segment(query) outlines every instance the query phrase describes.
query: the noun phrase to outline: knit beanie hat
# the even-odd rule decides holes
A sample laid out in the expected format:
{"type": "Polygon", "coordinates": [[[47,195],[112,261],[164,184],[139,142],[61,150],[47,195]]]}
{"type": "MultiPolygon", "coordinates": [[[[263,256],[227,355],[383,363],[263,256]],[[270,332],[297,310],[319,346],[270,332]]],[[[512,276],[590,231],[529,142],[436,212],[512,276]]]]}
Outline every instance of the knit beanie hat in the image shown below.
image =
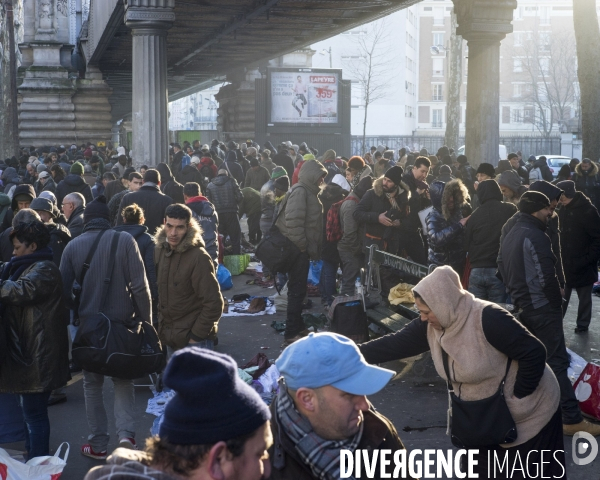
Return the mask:
{"type": "Polygon", "coordinates": [[[466,156],[464,155],[459,155],[457,158],[457,162],[462,165],[469,163],[468,162],[468,160],[466,156]]]}
{"type": "Polygon", "coordinates": [[[283,167],[279,166],[278,166],[272,171],[271,175],[271,179],[275,180],[276,179],[283,176],[287,176],[287,172],[283,167]]]}
{"type": "Polygon", "coordinates": [[[550,206],[550,202],[547,196],[542,193],[533,191],[526,191],[521,197],[518,204],[518,210],[523,213],[532,214],[545,208],[550,206]]]}
{"type": "Polygon", "coordinates": [[[29,208],[33,210],[40,211],[44,211],[49,213],[53,215],[55,214],[54,207],[51,201],[45,198],[39,197],[34,199],[31,203],[29,208]]]}
{"type": "Polygon", "coordinates": [[[289,176],[285,175],[275,179],[274,183],[274,187],[277,188],[282,191],[287,192],[289,188],[289,176]]]}
{"type": "Polygon", "coordinates": [[[91,202],[86,205],[84,212],[84,224],[86,224],[90,221],[94,219],[103,219],[110,220],[110,213],[109,209],[107,205],[106,197],[104,195],[100,195],[91,202]]]}
{"type": "Polygon", "coordinates": [[[354,188],[353,193],[360,198],[362,198],[365,193],[372,188],[373,180],[373,179],[370,175],[365,177],[364,177],[359,181],[358,185],[354,188]]]}
{"type": "Polygon", "coordinates": [[[92,157],[93,153],[92,154],[92,150],[89,146],[84,152],[84,157],[88,158],[92,157]]]}
{"type": "Polygon", "coordinates": [[[250,159],[250,165],[251,167],[255,167],[259,166],[259,162],[258,159],[253,157],[253,158],[250,159]]]}
{"type": "Polygon", "coordinates": [[[576,193],[575,184],[573,181],[569,180],[565,180],[565,181],[558,182],[556,186],[560,189],[563,190],[564,195],[568,198],[572,198],[574,197],[576,193]]]}
{"type": "Polygon", "coordinates": [[[494,166],[488,163],[481,163],[478,168],[476,173],[481,173],[493,178],[495,177],[495,171],[494,166]]]}
{"type": "Polygon", "coordinates": [[[303,157],[304,161],[313,160],[315,160],[316,159],[314,155],[310,153],[303,155],[303,157]]]}
{"type": "Polygon", "coordinates": [[[75,162],[70,168],[70,174],[83,175],[84,173],[84,169],[83,165],[79,162],[75,162]]]}
{"type": "Polygon", "coordinates": [[[395,165],[389,169],[385,172],[384,176],[390,180],[396,185],[400,184],[402,180],[403,170],[401,166],[395,165]]]}
{"type": "Polygon", "coordinates": [[[269,409],[257,393],[238,376],[236,363],[230,356],[205,349],[191,346],[177,351],[172,357],[166,368],[163,378],[164,384],[176,393],[166,406],[163,421],[160,427],[159,436],[176,445],[210,445],[249,434],[255,431],[271,418],[269,409]]]}
{"type": "Polygon", "coordinates": [[[360,171],[365,166],[365,162],[363,158],[359,156],[352,156],[348,161],[348,168],[349,168],[356,171],[360,171]]]}

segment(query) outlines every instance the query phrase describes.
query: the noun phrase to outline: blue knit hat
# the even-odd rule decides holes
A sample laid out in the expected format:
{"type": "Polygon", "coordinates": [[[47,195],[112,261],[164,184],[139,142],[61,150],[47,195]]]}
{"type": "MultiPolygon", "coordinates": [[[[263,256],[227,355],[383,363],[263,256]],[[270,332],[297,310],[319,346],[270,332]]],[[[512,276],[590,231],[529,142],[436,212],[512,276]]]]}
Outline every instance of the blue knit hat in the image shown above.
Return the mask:
{"type": "Polygon", "coordinates": [[[100,195],[91,202],[85,206],[84,215],[84,224],[86,224],[91,220],[101,218],[106,220],[110,220],[110,211],[107,205],[106,197],[104,195],[100,195]]]}
{"type": "Polygon", "coordinates": [[[190,445],[211,445],[220,441],[225,441],[254,432],[271,418],[270,411],[258,394],[238,376],[236,363],[230,356],[194,346],[190,346],[177,351],[171,359],[164,372],[163,381],[165,385],[175,391],[175,395],[166,406],[163,420],[158,435],[173,444],[190,445]]]}

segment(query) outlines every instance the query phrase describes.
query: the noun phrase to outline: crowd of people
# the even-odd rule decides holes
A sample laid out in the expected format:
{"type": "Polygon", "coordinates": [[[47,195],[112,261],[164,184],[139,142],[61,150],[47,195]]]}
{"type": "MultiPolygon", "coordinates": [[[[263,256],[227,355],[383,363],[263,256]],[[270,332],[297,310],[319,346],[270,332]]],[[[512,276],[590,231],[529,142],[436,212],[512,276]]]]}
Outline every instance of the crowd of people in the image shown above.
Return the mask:
{"type": "MultiPolygon", "coordinates": [[[[518,439],[503,445],[513,456],[531,449],[561,449],[563,436],[582,431],[600,436],[600,426],[584,420],[567,374],[569,363],[562,322],[574,289],[580,298],[575,333],[586,336],[591,322],[593,284],[597,282],[600,251],[600,177],[598,165],[589,159],[573,160],[554,177],[544,157],[531,156],[525,163],[519,151],[494,165],[484,162],[472,167],[467,158],[444,146],[435,153],[374,146],[362,156],[341,157],[332,149],[323,152],[287,141],[278,145],[211,141],[211,146],[198,142],[171,145],[171,156],[155,166],[133,166],[125,148],[99,147],[92,144],[24,149],[20,158],[6,159],[0,166],[3,192],[0,196],[0,303],[2,310],[0,388],[4,402],[19,403],[24,419],[28,457],[49,454],[48,406],[66,400],[65,384],[82,367],[70,358],[69,345],[86,319],[100,312],[120,323],[138,317],[155,325],[169,361],[161,382],[176,393],[166,410],[159,436],[149,440],[144,451],[137,453],[133,380],[114,377],[115,424],[120,446],[105,465],[89,472],[87,479],[130,478],[339,478],[339,450],[362,448],[404,449],[392,422],[374,410],[366,397],[382,389],[392,377],[392,371],[369,365],[431,351],[437,372],[471,401],[490,397],[504,376],[507,404],[519,431],[518,439]],[[300,252],[286,272],[264,272],[288,292],[283,350],[276,364],[282,374],[278,396],[269,410],[255,392],[240,381],[232,358],[214,351],[224,304],[216,274],[222,253],[236,255],[258,243],[276,227],[300,252]],[[323,261],[319,285],[323,307],[327,310],[338,296],[353,295],[370,246],[436,269],[413,289],[420,316],[401,331],[361,345],[334,333],[309,334],[301,314],[307,306],[307,278],[312,261],[323,261]],[[241,217],[248,219],[248,239],[242,234],[241,217]],[[104,293],[97,279],[112,278],[104,293]],[[513,304],[518,320],[504,309],[513,304]]],[[[103,400],[104,375],[82,370],[89,436],[80,453],[99,461],[108,458],[108,419],[103,400]]],[[[404,276],[390,267],[380,269],[383,298],[404,276]]],[[[559,478],[559,459],[546,470],[559,478]]]]}

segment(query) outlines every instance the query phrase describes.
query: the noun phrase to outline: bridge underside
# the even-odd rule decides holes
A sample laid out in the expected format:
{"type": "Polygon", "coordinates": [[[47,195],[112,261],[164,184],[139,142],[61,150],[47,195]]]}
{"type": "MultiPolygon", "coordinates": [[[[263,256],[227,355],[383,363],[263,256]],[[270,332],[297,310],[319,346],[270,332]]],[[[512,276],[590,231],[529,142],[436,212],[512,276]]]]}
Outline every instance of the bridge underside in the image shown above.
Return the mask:
{"type": "MultiPolygon", "coordinates": [[[[264,64],[271,59],[335,35],[341,32],[416,3],[417,0],[175,0],[175,22],[168,32],[167,43],[167,81],[170,101],[183,97],[225,79],[226,75],[241,67],[250,67],[264,64]]],[[[123,22],[125,11],[123,2],[119,2],[112,15],[111,22],[114,27],[109,38],[103,39],[96,50],[95,62],[103,73],[113,92],[110,98],[113,119],[118,120],[132,111],[132,71],[133,43],[130,29],[123,22]]]]}

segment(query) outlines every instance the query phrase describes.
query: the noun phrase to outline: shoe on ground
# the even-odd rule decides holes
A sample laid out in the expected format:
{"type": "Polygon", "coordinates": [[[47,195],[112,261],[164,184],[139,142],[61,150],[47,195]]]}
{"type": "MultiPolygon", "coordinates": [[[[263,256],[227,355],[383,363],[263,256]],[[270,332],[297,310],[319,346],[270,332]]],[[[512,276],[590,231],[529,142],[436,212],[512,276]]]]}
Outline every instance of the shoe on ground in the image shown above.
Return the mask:
{"type": "Polygon", "coordinates": [[[48,401],[47,406],[50,406],[55,405],[59,403],[65,402],[67,401],[67,397],[65,393],[60,393],[62,394],[51,394],[48,401]]]}
{"type": "Polygon", "coordinates": [[[106,450],[101,452],[95,452],[90,444],[86,444],[81,447],[81,451],[82,455],[83,455],[96,460],[105,460],[107,457],[107,452],[106,450]]]}
{"type": "Polygon", "coordinates": [[[134,438],[129,437],[125,437],[120,439],[119,444],[119,448],[124,448],[133,450],[137,450],[137,446],[134,438]]]}
{"type": "Polygon", "coordinates": [[[572,436],[579,432],[585,432],[590,434],[593,436],[600,436],[600,425],[592,423],[585,419],[581,422],[576,424],[567,425],[563,424],[563,434],[567,436],[572,436]]]}
{"type": "Polygon", "coordinates": [[[300,339],[305,337],[309,334],[309,330],[303,330],[295,336],[290,338],[285,338],[281,346],[283,350],[284,347],[285,348],[300,339]]]}
{"type": "Polygon", "coordinates": [[[574,332],[577,333],[587,333],[588,331],[588,327],[578,327],[578,326],[574,328],[574,332]]]}

